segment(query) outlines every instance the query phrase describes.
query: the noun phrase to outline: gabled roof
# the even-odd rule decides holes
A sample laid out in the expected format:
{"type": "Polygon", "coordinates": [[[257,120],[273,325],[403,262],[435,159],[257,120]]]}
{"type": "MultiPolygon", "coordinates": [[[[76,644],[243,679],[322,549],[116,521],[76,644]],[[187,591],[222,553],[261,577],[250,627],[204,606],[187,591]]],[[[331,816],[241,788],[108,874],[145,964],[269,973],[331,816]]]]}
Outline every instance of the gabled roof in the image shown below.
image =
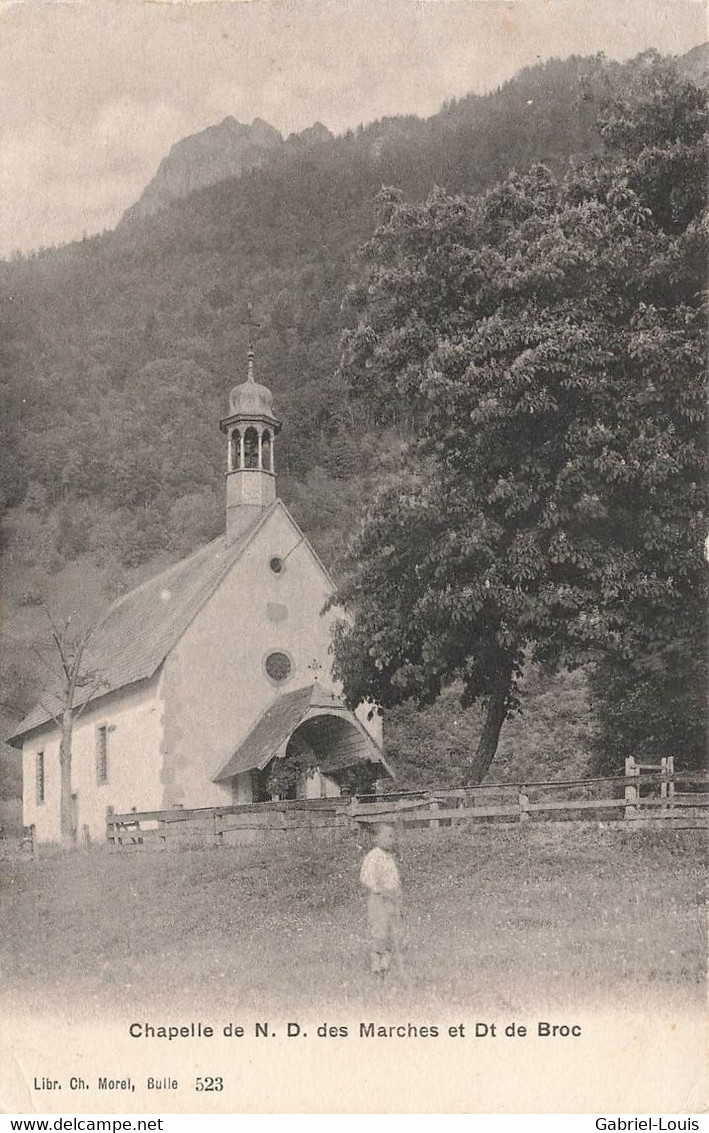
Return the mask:
{"type": "MultiPolygon", "coordinates": [[[[225,536],[221,536],[188,557],[148,580],[112,604],[96,629],[85,654],[85,672],[95,672],[102,682],[95,698],[154,675],[162,663],[269,515],[277,508],[287,508],[278,500],[268,508],[234,542],[227,544],[225,536]]],[[[60,709],[58,685],[47,690],[41,701],[23,720],[7,742],[13,743],[30,731],[48,722],[60,709]]],[[[81,694],[77,694],[76,705],[82,705],[81,694]]],[[[92,690],[88,688],[83,691],[85,700],[92,690]]]]}
{"type": "Polygon", "coordinates": [[[394,776],[377,744],[352,713],[338,697],[329,693],[316,683],[283,695],[268,706],[251,731],[214,778],[215,783],[226,780],[240,773],[251,770],[262,770],[274,756],[284,755],[287,743],[298,726],[308,719],[324,715],[334,715],[347,720],[357,729],[366,745],[367,758],[384,766],[388,774],[394,776]]]}

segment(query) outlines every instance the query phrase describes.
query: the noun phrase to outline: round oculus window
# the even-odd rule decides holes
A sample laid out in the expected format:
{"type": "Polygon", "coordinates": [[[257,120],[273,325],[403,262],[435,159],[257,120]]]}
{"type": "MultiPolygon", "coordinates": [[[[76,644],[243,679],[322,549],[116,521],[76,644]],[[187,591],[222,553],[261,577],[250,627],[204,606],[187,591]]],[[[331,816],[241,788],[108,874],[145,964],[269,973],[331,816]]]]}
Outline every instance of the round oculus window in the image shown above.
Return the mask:
{"type": "Polygon", "coordinates": [[[283,568],[284,564],[282,559],[278,556],[274,556],[269,560],[269,564],[270,568],[273,572],[277,574],[281,572],[283,568]]]}
{"type": "Polygon", "coordinates": [[[266,672],[271,679],[278,682],[282,682],[288,678],[292,671],[292,664],[288,655],[282,652],[273,652],[266,658],[265,665],[266,672]]]}

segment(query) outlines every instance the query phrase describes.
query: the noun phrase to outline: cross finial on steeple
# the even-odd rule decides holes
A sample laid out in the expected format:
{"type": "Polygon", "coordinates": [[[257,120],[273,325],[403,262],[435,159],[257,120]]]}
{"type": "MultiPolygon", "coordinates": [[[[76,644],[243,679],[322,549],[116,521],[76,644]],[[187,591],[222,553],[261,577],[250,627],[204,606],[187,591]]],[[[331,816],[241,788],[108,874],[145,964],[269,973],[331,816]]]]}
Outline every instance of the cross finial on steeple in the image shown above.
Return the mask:
{"type": "Polygon", "coordinates": [[[254,382],[254,357],[253,332],[254,328],[260,325],[254,320],[252,303],[247,303],[248,317],[249,335],[247,357],[247,381],[254,382]]]}

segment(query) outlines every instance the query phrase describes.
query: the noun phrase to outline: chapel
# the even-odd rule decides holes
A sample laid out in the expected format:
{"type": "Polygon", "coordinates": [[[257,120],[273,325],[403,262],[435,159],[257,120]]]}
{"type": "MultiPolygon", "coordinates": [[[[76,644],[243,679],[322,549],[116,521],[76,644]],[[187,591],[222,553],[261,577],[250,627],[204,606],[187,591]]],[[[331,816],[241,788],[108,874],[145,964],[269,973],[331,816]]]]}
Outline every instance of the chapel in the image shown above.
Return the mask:
{"type": "MultiPolygon", "coordinates": [[[[72,745],[72,827],[77,840],[104,840],[107,814],[254,803],[275,798],[313,798],[339,795],[346,788],[360,790],[391,773],[382,751],[381,719],[367,704],[350,711],[332,674],[331,627],[343,614],[327,604],[335,589],[330,575],[276,491],[276,439],[281,429],[270,390],[255,380],[253,349],[249,347],[246,379],[231,390],[228,413],[220,422],[226,446],[226,533],[112,603],[92,637],[84,664],[101,679],[98,690],[84,706],[78,693],[72,745]]],[[[23,751],[23,822],[34,827],[38,842],[60,839],[59,699],[50,687],[8,741],[23,751]]]]}

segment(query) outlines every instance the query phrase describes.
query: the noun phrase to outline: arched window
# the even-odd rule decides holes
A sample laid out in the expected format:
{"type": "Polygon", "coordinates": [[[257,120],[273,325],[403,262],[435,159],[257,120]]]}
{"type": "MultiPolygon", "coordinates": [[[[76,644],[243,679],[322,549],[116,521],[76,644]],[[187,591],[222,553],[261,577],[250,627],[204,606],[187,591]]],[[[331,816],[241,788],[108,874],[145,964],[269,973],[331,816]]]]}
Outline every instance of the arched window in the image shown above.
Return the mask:
{"type": "Polygon", "coordinates": [[[244,434],[244,468],[249,469],[258,469],[258,434],[255,428],[249,427],[244,434]]]}
{"type": "Polygon", "coordinates": [[[269,431],[265,430],[262,435],[262,469],[269,472],[273,472],[272,461],[272,454],[271,435],[269,431]]]}
{"type": "Polygon", "coordinates": [[[230,471],[238,470],[240,466],[240,434],[239,430],[235,430],[231,433],[230,442],[229,465],[230,471]]]}

